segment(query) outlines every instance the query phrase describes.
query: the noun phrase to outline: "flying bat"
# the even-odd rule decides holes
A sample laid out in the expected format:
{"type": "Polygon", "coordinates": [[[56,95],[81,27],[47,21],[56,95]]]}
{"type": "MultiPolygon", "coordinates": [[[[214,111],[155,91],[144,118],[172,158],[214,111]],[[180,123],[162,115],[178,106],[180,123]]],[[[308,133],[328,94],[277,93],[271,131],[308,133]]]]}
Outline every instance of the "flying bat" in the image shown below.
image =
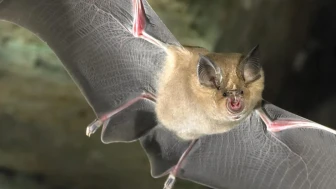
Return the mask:
{"type": "Polygon", "coordinates": [[[164,187],[172,188],[177,177],[218,189],[230,188],[237,189],[243,188],[264,189],[273,188],[314,189],[319,188],[328,189],[336,188],[335,142],[335,131],[294,114],[273,105],[262,98],[264,76],[259,57],[259,46],[255,47],[245,55],[237,53],[212,53],[203,48],[182,46],[171,33],[145,0],[103,0],[99,1],[89,0],[1,0],[0,5],[0,19],[17,24],[30,30],[47,43],[57,55],[72,78],[79,88],[94,111],[97,117],[87,128],[87,135],[91,135],[102,126],[101,139],[103,143],[139,141],[148,157],[151,167],[151,175],[156,178],[169,175],[164,187]]]}

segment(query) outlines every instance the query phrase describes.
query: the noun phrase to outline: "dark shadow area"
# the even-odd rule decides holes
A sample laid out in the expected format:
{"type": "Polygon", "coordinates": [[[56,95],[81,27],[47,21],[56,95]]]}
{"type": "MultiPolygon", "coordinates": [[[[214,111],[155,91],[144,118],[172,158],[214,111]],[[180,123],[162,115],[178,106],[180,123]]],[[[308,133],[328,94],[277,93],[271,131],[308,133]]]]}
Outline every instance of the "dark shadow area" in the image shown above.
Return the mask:
{"type": "Polygon", "coordinates": [[[312,20],[312,24],[308,31],[308,36],[302,49],[297,54],[293,61],[293,65],[291,69],[289,69],[279,91],[279,95],[275,102],[280,106],[308,118],[331,127],[336,128],[336,118],[335,120],[336,105],[334,100],[336,91],[336,79],[335,75],[336,65],[336,11],[335,13],[336,2],[331,0],[325,0],[317,3],[317,11],[316,16],[312,20]],[[324,116],[319,113],[325,109],[329,112],[324,112],[324,116]]]}

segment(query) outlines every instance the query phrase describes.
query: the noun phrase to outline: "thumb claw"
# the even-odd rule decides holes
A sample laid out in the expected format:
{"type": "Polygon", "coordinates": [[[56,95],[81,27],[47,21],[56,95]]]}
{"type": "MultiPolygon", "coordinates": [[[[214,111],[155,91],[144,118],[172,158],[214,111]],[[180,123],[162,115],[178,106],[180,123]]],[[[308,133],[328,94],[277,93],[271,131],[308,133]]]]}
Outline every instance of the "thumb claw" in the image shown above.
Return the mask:
{"type": "Polygon", "coordinates": [[[86,135],[89,137],[93,134],[99,129],[97,128],[100,128],[103,123],[100,119],[98,119],[94,120],[88,127],[87,125],[86,131],[86,135]]]}
{"type": "Polygon", "coordinates": [[[164,188],[162,189],[172,189],[176,181],[176,179],[174,175],[170,174],[167,179],[164,185],[164,188]]]}
{"type": "Polygon", "coordinates": [[[91,131],[90,127],[87,127],[86,130],[86,134],[89,138],[91,135],[91,131]]]}

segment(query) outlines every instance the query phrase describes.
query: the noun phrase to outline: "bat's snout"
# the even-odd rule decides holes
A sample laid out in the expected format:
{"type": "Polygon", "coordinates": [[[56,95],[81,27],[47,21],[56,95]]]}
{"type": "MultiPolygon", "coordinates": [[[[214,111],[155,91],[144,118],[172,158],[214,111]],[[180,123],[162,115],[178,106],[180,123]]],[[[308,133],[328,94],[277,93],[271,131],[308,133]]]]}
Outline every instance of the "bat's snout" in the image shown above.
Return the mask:
{"type": "Polygon", "coordinates": [[[231,95],[228,97],[227,104],[227,108],[230,114],[236,115],[237,114],[241,113],[244,109],[244,101],[241,95],[231,95]]]}
{"type": "Polygon", "coordinates": [[[230,103],[230,108],[235,111],[238,111],[242,106],[242,104],[240,100],[232,100],[230,103]]]}

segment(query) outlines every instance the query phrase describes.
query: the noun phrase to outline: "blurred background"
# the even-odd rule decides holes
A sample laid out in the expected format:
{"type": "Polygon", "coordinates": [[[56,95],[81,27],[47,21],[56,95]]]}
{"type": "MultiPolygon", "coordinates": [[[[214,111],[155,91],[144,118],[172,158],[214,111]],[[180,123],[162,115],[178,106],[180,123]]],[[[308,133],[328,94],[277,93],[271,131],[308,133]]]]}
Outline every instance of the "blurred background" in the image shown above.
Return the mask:
{"type": "MultiPolygon", "coordinates": [[[[52,51],[29,31],[9,23],[0,22],[0,189],[96,189],[161,188],[165,179],[153,179],[150,175],[149,165],[146,157],[138,143],[105,145],[100,142],[99,133],[90,138],[85,137],[85,128],[94,118],[93,112],[52,51]]],[[[335,70],[336,64],[336,1],[332,0],[213,0],[209,1],[199,0],[149,0],[151,5],[179,41],[184,44],[202,46],[217,52],[241,52],[246,53],[257,44],[261,45],[262,60],[266,78],[265,99],[280,107],[330,127],[336,128],[335,112],[336,108],[335,82],[336,78],[335,70]]],[[[177,188],[195,189],[205,188],[179,179],[177,188]]]]}

